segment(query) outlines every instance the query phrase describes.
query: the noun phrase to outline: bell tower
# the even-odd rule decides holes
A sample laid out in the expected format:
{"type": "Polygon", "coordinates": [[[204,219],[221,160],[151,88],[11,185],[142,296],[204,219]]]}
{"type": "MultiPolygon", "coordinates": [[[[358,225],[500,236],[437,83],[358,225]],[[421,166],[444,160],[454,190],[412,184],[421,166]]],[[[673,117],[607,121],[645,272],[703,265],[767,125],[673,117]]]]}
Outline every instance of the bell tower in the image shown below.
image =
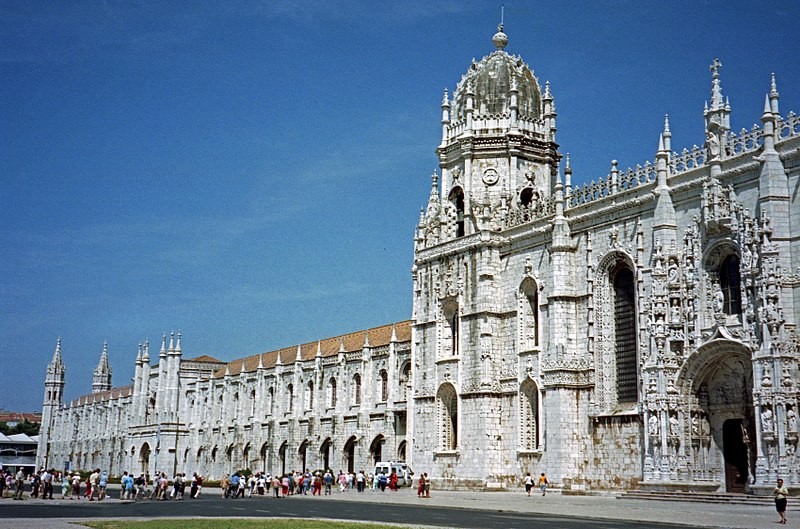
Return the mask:
{"type": "Polygon", "coordinates": [[[437,152],[441,172],[438,219],[433,219],[428,215],[426,228],[441,230],[438,240],[442,242],[474,233],[482,229],[482,220],[489,222],[494,230],[502,229],[505,219],[513,209],[538,208],[552,196],[560,157],[556,140],[556,110],[548,82],[543,92],[532,70],[521,58],[504,51],[509,41],[501,23],[492,39],[495,51],[478,61],[473,60],[451,96],[446,89],[442,101],[442,137],[437,152]]]}

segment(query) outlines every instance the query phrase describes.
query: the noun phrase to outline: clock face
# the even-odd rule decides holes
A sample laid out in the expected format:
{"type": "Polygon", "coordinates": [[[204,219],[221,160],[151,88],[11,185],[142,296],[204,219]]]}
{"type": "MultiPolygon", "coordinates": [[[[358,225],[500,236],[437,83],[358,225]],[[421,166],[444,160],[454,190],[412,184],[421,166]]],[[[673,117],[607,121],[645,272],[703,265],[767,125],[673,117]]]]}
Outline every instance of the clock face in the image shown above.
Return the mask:
{"type": "Polygon", "coordinates": [[[498,172],[493,168],[489,168],[484,171],[483,176],[483,182],[487,185],[493,185],[497,183],[499,179],[498,172]]]}

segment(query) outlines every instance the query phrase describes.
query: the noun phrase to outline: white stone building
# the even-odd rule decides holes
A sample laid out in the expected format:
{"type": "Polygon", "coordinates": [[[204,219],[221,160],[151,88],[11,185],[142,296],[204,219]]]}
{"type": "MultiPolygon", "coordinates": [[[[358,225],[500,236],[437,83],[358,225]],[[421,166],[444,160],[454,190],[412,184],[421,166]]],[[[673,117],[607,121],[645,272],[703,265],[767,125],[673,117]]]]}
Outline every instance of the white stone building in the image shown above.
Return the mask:
{"type": "Polygon", "coordinates": [[[92,394],[62,406],[63,372],[59,347],[48,371],[39,454],[51,461],[70,460],[82,468],[198,470],[214,477],[237,468],[265,468],[274,473],[301,467],[366,468],[374,458],[406,458],[417,472],[428,472],[437,488],[516,486],[524,473],[546,471],[553,482],[570,489],[660,488],[764,492],[778,476],[800,487],[797,428],[800,290],[800,117],[780,114],[776,81],[765,80],[766,97],[760,126],[735,134],[730,128],[731,105],[724,96],[718,60],[712,65],[711,96],[703,113],[707,132],[701,147],[673,151],[668,121],[656,139],[655,162],[624,170],[613,163],[610,174],[596,183],[572,186],[571,169],[556,143],[556,110],[549,84],[543,87],[525,61],[504,51],[509,38],[500,29],[493,39],[496,50],[468,68],[452,95],[446,92],[442,102],[442,136],[427,209],[421,215],[415,238],[412,321],[224,364],[208,357],[182,360],[180,337],[163,343],[157,368],[150,368],[147,343],[140,348],[134,387],[110,389],[110,372],[101,359],[92,394]]]}
{"type": "Polygon", "coordinates": [[[94,391],[65,406],[61,404],[65,373],[60,340],[48,371],[39,448],[39,466],[63,468],[68,461],[73,469],[102,468],[117,476],[126,470],[136,472],[195,472],[217,479],[224,474],[243,469],[284,473],[294,470],[328,468],[350,470],[367,469],[371,461],[406,458],[406,400],[410,371],[410,322],[403,322],[257,355],[227,363],[206,356],[184,359],[180,334],[163,339],[157,365],[151,366],[148,342],[139,346],[133,386],[111,388],[106,348],[95,372],[94,391]]]}

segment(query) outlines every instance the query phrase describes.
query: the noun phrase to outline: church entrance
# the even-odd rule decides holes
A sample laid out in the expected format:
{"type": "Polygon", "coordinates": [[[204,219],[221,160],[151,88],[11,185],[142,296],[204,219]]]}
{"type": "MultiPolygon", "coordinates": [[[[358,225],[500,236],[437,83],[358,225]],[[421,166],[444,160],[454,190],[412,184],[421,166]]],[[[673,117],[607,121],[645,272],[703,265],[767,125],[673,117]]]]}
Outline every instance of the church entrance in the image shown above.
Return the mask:
{"type": "Polygon", "coordinates": [[[725,465],[725,474],[726,490],[729,492],[744,493],[749,473],[748,466],[748,443],[746,442],[747,436],[742,419],[729,419],[723,423],[723,449],[725,465]]]}
{"type": "Polygon", "coordinates": [[[751,442],[755,437],[755,424],[753,398],[753,371],[750,351],[742,344],[732,339],[725,333],[719,331],[688,358],[682,370],[680,382],[689,393],[684,396],[690,408],[689,424],[683,444],[687,459],[687,478],[691,481],[713,483],[726,492],[743,493],[752,481],[755,471],[755,443],[751,442]]]}

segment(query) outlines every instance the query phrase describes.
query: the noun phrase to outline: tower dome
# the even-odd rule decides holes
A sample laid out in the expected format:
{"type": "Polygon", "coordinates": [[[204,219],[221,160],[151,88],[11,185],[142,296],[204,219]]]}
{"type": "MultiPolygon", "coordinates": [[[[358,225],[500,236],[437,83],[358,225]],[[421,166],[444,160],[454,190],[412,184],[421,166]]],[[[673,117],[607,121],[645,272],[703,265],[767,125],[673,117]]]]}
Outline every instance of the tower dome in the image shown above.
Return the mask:
{"type": "Polygon", "coordinates": [[[537,80],[532,71],[519,56],[511,55],[503,50],[509,41],[501,23],[492,39],[497,50],[478,61],[473,61],[468,70],[462,77],[453,95],[452,120],[457,121],[465,118],[469,91],[473,94],[473,107],[475,116],[483,116],[505,114],[510,112],[512,86],[515,84],[518,91],[518,110],[520,118],[535,119],[542,117],[541,98],[541,91],[537,80]]]}

